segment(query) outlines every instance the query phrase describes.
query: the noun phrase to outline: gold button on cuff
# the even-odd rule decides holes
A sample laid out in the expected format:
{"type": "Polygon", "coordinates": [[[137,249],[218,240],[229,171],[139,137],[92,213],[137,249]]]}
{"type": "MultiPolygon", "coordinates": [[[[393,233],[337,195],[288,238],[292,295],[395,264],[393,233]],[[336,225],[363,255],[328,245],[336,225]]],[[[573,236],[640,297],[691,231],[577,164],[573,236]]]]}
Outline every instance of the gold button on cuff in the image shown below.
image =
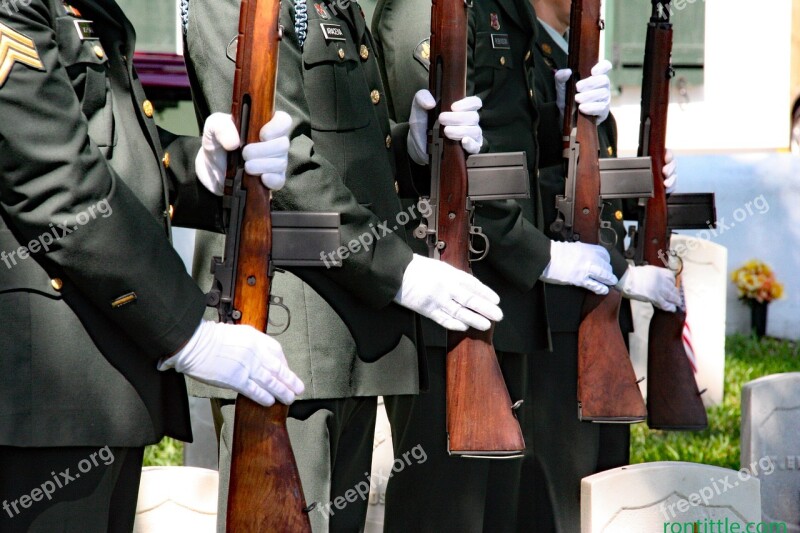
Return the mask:
{"type": "Polygon", "coordinates": [[[340,59],[344,59],[345,57],[345,53],[344,49],[340,48],[338,51],[338,55],[340,59]]]}
{"type": "Polygon", "coordinates": [[[162,160],[164,167],[168,169],[170,167],[171,157],[169,153],[170,152],[165,152],[163,157],[162,160]]]}
{"type": "Polygon", "coordinates": [[[500,64],[504,66],[506,62],[506,60],[504,56],[501,56],[500,60],[500,64]]]}
{"type": "Polygon", "coordinates": [[[380,93],[378,90],[372,90],[370,94],[371,99],[372,103],[377,105],[380,101],[381,98],[380,93]]]}
{"type": "Polygon", "coordinates": [[[385,139],[385,145],[387,149],[390,149],[392,145],[392,139],[391,135],[387,135],[385,139]]]}
{"type": "Polygon", "coordinates": [[[366,61],[368,59],[369,55],[369,50],[368,50],[367,46],[362,44],[360,47],[360,51],[359,54],[362,60],[366,61]]]}
{"type": "Polygon", "coordinates": [[[93,50],[95,54],[98,58],[102,59],[105,57],[105,53],[103,48],[99,45],[94,45],[93,50]]]}
{"type": "Polygon", "coordinates": [[[51,287],[55,290],[60,292],[63,287],[63,281],[59,278],[54,278],[50,280],[51,287]]]}
{"type": "Polygon", "coordinates": [[[142,108],[144,113],[148,118],[152,118],[152,117],[154,113],[154,109],[153,105],[149,100],[145,100],[142,105],[142,108]]]}
{"type": "Polygon", "coordinates": [[[624,216],[622,211],[621,210],[617,210],[614,215],[616,220],[621,221],[623,220],[624,216]]]}

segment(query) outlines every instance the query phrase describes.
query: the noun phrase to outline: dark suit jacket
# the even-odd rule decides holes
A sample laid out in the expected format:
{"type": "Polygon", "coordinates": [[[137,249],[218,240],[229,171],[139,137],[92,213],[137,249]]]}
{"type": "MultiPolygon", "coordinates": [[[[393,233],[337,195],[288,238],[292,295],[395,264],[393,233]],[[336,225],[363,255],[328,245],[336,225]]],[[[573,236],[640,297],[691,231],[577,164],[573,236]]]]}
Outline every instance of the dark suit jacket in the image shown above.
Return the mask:
{"type": "Polygon", "coordinates": [[[17,4],[18,11],[0,10],[0,33],[27,48],[28,57],[39,57],[41,64],[16,62],[0,88],[0,252],[17,252],[15,264],[0,265],[0,306],[5,314],[0,324],[0,446],[139,446],[158,441],[165,434],[189,441],[191,434],[183,377],[173,371],[158,372],[157,360],[178,350],[192,335],[204,312],[204,298],[170,245],[170,204],[175,205],[175,223],[213,228],[219,201],[200,187],[191,171],[200,140],[175,137],[158,129],[131,61],[134,49],[134,30],[114,1],[71,0],[83,19],[92,21],[96,39],[80,38],[73,16],[59,0],[35,0],[17,4]],[[19,259],[22,246],[30,248],[31,258],[19,259]],[[161,162],[169,149],[169,168],[161,162]]]}

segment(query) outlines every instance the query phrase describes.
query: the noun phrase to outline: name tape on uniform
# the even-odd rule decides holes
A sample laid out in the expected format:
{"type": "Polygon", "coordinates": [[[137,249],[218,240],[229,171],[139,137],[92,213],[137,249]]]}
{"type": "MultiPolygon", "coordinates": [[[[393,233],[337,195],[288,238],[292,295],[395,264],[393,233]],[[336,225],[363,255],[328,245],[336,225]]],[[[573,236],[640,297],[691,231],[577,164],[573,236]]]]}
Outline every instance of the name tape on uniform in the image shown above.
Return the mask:
{"type": "Polygon", "coordinates": [[[326,41],[345,41],[345,37],[340,24],[336,24],[330,23],[321,23],[320,25],[322,29],[324,37],[326,41]]]}
{"type": "Polygon", "coordinates": [[[88,20],[78,19],[74,21],[75,27],[79,36],[82,41],[87,40],[99,40],[95,33],[93,26],[93,22],[88,20]]]}
{"type": "Polygon", "coordinates": [[[491,34],[492,44],[492,49],[510,49],[510,40],[508,34],[491,34]]]}

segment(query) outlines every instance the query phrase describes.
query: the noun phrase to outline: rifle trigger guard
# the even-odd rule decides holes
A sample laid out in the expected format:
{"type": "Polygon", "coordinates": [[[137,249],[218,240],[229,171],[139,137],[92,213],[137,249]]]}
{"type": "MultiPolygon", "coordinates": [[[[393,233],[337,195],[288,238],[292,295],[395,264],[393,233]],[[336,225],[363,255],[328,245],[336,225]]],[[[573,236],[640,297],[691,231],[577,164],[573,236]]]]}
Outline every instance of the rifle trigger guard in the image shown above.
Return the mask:
{"type": "Polygon", "coordinates": [[[607,221],[601,221],[600,226],[599,235],[599,239],[601,244],[608,249],[615,248],[617,244],[618,240],[618,235],[611,225],[611,223],[607,221]],[[604,236],[609,233],[614,236],[612,240],[606,241],[604,238],[604,236]]]}
{"type": "Polygon", "coordinates": [[[485,245],[484,250],[478,250],[474,248],[472,238],[470,238],[469,245],[469,249],[470,253],[478,255],[479,257],[469,259],[470,262],[477,262],[486,258],[489,252],[490,244],[488,237],[482,232],[482,228],[477,226],[470,226],[470,236],[473,236],[482,238],[485,245]]]}
{"type": "Polygon", "coordinates": [[[275,327],[282,328],[278,332],[269,334],[272,336],[277,336],[287,331],[291,323],[291,313],[289,309],[283,302],[283,298],[275,295],[270,295],[269,302],[270,306],[276,306],[281,308],[285,310],[287,315],[287,320],[285,325],[276,324],[270,319],[268,320],[268,324],[275,327]]]}

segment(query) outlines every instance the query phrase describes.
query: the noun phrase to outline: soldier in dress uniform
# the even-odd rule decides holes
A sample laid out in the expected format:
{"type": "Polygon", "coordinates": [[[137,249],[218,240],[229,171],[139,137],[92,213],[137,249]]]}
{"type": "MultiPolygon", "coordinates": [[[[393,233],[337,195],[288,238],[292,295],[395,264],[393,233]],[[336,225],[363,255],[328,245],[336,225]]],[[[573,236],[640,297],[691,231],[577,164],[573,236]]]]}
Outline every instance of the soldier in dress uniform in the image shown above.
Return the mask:
{"type": "MultiPolygon", "coordinates": [[[[356,531],[364,527],[368,499],[345,497],[356,487],[368,486],[378,395],[416,395],[424,384],[424,361],[421,365],[415,311],[451,329],[489,328],[489,321],[501,318],[497,295],[474,278],[444,264],[412,253],[403,224],[408,218],[422,220],[420,211],[404,209],[397,196],[396,168],[410,166],[407,141],[410,124],[392,124],[378,65],[375,46],[359,4],[345,0],[326,3],[301,0],[282,2],[280,18],[284,31],[280,52],[276,107],[292,115],[287,186],[273,196],[274,209],[341,213],[343,246],[369,238],[370,244],[340,257],[343,266],[331,268],[292,268],[276,274],[272,288],[291,313],[291,324],[280,336],[291,365],[306,383],[306,392],[289,411],[288,428],[307,502],[317,504],[310,514],[314,531],[356,531]]],[[[193,0],[189,2],[186,54],[199,113],[203,117],[230,109],[239,5],[237,0],[193,0]]],[[[224,523],[234,408],[229,396],[195,387],[194,394],[213,398],[220,430],[220,530],[224,523]]],[[[471,151],[478,152],[482,139],[476,111],[481,102],[471,98],[444,118],[457,130],[449,133],[471,151]]],[[[207,286],[206,266],[212,255],[219,255],[220,240],[212,236],[200,237],[196,257],[202,286],[207,286]]]]}
{"type": "MultiPolygon", "coordinates": [[[[629,463],[629,425],[580,423],[575,415],[577,359],[577,336],[584,293],[571,287],[550,288],[547,301],[553,339],[553,353],[535,352],[530,402],[537,406],[534,426],[548,431],[534,431],[534,455],[526,460],[523,485],[519,505],[522,523],[536,524],[536,531],[574,531],[580,528],[580,480],[589,475],[629,463]]],[[[568,57],[568,32],[571,8],[570,0],[535,0],[538,39],[533,52],[535,67],[535,90],[541,117],[538,132],[540,151],[540,180],[545,208],[546,230],[554,240],[562,237],[550,231],[550,223],[556,219],[555,198],[564,192],[565,180],[563,169],[563,116],[565,84],[571,72],[566,70],[568,57]]],[[[601,217],[610,224],[617,235],[616,247],[611,254],[624,296],[649,302],[672,311],[680,301],[671,272],[661,268],[629,266],[624,258],[625,220],[638,219],[634,201],[605,200],[601,217]]],[[[597,68],[603,79],[589,89],[606,93],[598,100],[605,105],[598,114],[598,131],[601,157],[617,157],[617,125],[607,106],[610,101],[610,83],[605,75],[611,68],[610,62],[602,62],[597,68]]],[[[620,314],[620,324],[626,341],[633,328],[629,302],[623,299],[620,314]]],[[[663,172],[668,190],[674,189],[677,178],[675,165],[670,154],[663,172]]]]}
{"type": "MultiPolygon", "coordinates": [[[[496,328],[495,344],[512,398],[527,400],[518,412],[529,449],[523,463],[489,464],[446,457],[443,368],[433,366],[435,347],[443,347],[443,336],[426,335],[431,371],[431,395],[388,402],[396,453],[411,441],[424,442],[430,459],[425,464],[394,475],[387,491],[387,531],[455,529],[462,531],[530,531],[538,519],[531,517],[531,472],[543,439],[571,460],[588,449],[588,457],[577,457],[575,469],[598,469],[626,463],[628,453],[613,445],[598,447],[597,427],[576,421],[576,348],[563,339],[575,338],[585,289],[603,294],[629,269],[620,251],[610,254],[601,248],[562,242],[548,228],[555,219],[555,194],[564,194],[564,181],[561,169],[561,120],[556,99],[543,99],[539,77],[542,67],[535,58],[542,35],[533,6],[528,0],[495,0],[474,3],[470,11],[468,90],[482,98],[481,121],[487,151],[526,151],[531,173],[532,202],[513,202],[521,206],[525,233],[515,239],[507,224],[493,230],[498,204],[478,207],[476,221],[490,239],[490,256],[474,265],[475,274],[501,295],[505,320],[496,328]],[[546,281],[543,294],[534,289],[521,292],[516,280],[538,281],[546,281]],[[586,447],[579,443],[573,425],[592,433],[586,447]],[[543,167],[556,164],[559,174],[555,187],[543,167]],[[579,297],[562,302],[564,292],[579,297]],[[609,458],[597,450],[613,449],[609,458]],[[569,424],[570,431],[559,432],[562,424],[569,424]],[[507,365],[511,360],[521,361],[515,368],[507,365]],[[558,154],[548,160],[552,147],[558,154]],[[520,497],[519,514],[514,502],[520,497]],[[491,252],[499,251],[493,262],[491,252]]],[[[382,61],[382,68],[396,120],[414,119],[413,109],[405,103],[410,95],[428,85],[430,1],[380,0],[372,22],[382,61]]],[[[604,65],[597,65],[597,74],[581,83],[577,100],[582,111],[601,118],[608,113],[610,94],[604,65]]],[[[613,118],[601,131],[606,155],[616,140],[613,118]]],[[[620,249],[625,236],[617,209],[608,208],[603,213],[614,218],[620,249]]],[[[578,501],[575,476],[563,481],[574,491],[554,496],[578,501]]],[[[627,446],[626,429],[615,439],[627,446]]],[[[554,466],[555,475],[562,471],[563,461],[554,466]]]]}
{"type": "MultiPolygon", "coordinates": [[[[132,64],[135,31],[114,1],[75,0],[72,6],[55,0],[28,0],[0,10],[0,258],[0,306],[5,311],[0,327],[0,531],[124,532],[132,530],[144,446],[157,442],[165,435],[191,441],[188,404],[183,374],[240,391],[266,406],[277,399],[290,404],[304,384],[289,370],[279,342],[252,328],[201,322],[206,300],[170,244],[171,223],[213,229],[222,203],[201,184],[214,185],[225,172],[226,149],[238,148],[238,134],[231,119],[205,127],[204,140],[173,135],[156,127],[153,106],[146,97],[132,64]]],[[[280,188],[285,180],[286,115],[264,128],[264,142],[248,146],[255,154],[246,164],[275,169],[263,178],[268,187],[280,188]]]]}

